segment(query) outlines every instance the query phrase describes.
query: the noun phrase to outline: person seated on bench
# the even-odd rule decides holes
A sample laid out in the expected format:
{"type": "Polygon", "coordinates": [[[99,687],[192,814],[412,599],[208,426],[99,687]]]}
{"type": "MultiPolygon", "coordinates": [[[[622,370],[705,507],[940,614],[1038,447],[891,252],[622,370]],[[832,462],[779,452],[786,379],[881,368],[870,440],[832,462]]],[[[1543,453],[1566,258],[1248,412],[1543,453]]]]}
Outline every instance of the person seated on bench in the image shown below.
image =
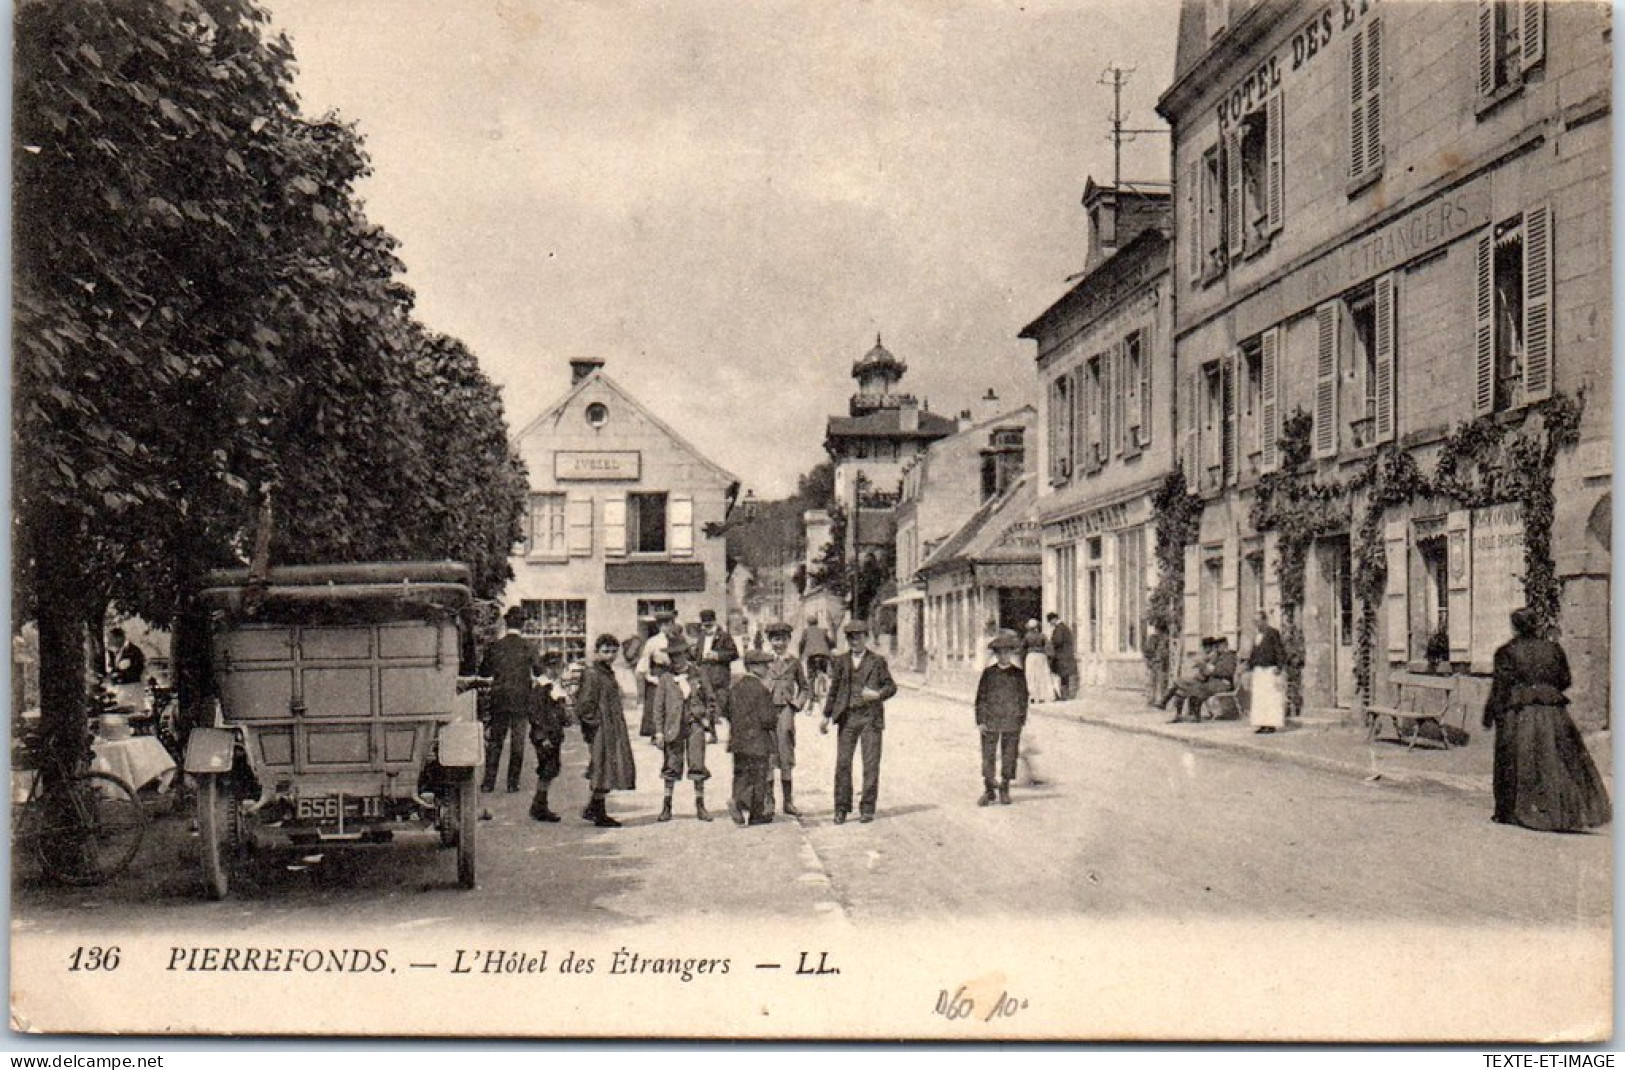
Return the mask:
{"type": "Polygon", "coordinates": [[[1178,678],[1157,704],[1158,708],[1165,708],[1168,701],[1178,695],[1180,704],[1176,716],[1168,723],[1178,723],[1182,721],[1200,722],[1203,703],[1213,695],[1234,690],[1234,680],[1237,669],[1237,659],[1235,653],[1229,650],[1226,637],[1206,637],[1203,641],[1203,654],[1197,659],[1189,675],[1178,678]]]}

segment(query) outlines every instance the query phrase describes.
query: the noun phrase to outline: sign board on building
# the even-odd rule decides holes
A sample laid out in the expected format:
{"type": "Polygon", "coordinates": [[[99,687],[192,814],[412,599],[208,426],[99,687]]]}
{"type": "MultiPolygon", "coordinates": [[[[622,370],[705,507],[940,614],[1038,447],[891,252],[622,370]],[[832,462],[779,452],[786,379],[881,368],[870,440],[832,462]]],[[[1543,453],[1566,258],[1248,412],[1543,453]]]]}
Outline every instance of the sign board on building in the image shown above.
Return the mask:
{"type": "Polygon", "coordinates": [[[626,562],[605,564],[605,592],[610,593],[669,593],[702,592],[706,590],[704,563],[690,562],[626,562]]]}
{"type": "Polygon", "coordinates": [[[562,481],[638,480],[641,475],[641,455],[639,451],[557,451],[554,455],[554,479],[562,481]]]}
{"type": "Polygon", "coordinates": [[[1471,531],[1472,565],[1471,658],[1475,671],[1487,671],[1492,667],[1494,649],[1511,638],[1509,614],[1524,603],[1524,524],[1521,504],[1511,503],[1473,510],[1471,531]]]}

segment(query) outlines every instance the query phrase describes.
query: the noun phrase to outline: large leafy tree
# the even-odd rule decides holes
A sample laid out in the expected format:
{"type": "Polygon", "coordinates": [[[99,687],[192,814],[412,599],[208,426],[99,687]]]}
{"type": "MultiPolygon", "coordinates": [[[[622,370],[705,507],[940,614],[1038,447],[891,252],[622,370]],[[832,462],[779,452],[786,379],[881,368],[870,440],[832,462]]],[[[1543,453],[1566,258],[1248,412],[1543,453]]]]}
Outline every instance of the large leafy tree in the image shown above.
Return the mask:
{"type": "Polygon", "coordinates": [[[411,293],[399,281],[394,239],[366,219],[354,187],[369,166],[355,129],[333,119],[303,119],[291,87],[293,53],[254,0],[27,0],[17,10],[14,73],[14,525],[16,618],[39,621],[43,707],[65,753],[77,746],[85,629],[112,602],[155,621],[187,617],[203,569],[240,559],[260,486],[278,486],[279,547],[290,560],[469,555],[487,593],[501,584],[505,567],[491,549],[511,542],[523,492],[493,389],[460,345],[426,337],[410,323],[411,293]]]}

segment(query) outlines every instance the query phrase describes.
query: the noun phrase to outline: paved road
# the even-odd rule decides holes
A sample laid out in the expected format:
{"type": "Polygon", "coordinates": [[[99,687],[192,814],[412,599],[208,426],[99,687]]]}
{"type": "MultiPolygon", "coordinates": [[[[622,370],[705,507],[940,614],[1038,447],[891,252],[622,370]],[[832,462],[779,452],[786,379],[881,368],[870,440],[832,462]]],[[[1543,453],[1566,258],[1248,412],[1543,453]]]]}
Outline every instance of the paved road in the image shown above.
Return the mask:
{"type": "MultiPolygon", "coordinates": [[[[694,820],[692,790],[678,787],[678,820],[659,825],[658,754],[636,742],[640,791],[610,799],[626,828],[601,831],[582,821],[584,750],[573,732],[554,799],[566,822],[542,826],[525,818],[528,793],[488,797],[492,820],[482,824],[480,888],[458,889],[451,852],[388,850],[266,865],[226,903],[206,903],[198,892],[195,843],[183,818],[162,820],[131,875],[111,888],[77,892],[41,886],[22,873],[13,904],[17,925],[34,932],[151,926],[243,930],[362,925],[413,930],[480,920],[544,926],[551,934],[634,928],[677,916],[749,917],[794,924],[798,933],[855,932],[897,921],[1003,915],[1234,921],[1333,920],[1566,927],[1607,925],[1611,911],[1611,844],[1609,835],[1552,836],[1492,824],[1485,807],[1454,796],[1424,794],[1040,715],[1033,722],[1043,786],[1017,788],[1013,806],[981,808],[977,742],[967,707],[905,690],[889,708],[879,819],[870,825],[831,823],[832,741],[804,719],[797,787],[806,817],[751,830],[694,820]]],[[[710,803],[722,812],[729,760],[715,748],[710,803]]]]}

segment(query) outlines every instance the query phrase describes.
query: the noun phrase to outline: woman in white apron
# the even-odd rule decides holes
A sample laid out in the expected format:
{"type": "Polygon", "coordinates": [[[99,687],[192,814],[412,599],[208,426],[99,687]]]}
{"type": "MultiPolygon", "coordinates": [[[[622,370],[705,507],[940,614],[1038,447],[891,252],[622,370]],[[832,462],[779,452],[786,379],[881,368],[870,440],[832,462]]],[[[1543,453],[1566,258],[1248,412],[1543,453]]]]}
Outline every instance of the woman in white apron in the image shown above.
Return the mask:
{"type": "Polygon", "coordinates": [[[1270,734],[1284,726],[1286,699],[1283,675],[1286,661],[1286,650],[1279,632],[1270,625],[1268,615],[1260,611],[1257,617],[1257,630],[1247,663],[1250,674],[1250,720],[1257,734],[1270,734]]]}
{"type": "Polygon", "coordinates": [[[1029,620],[1024,638],[1024,668],[1028,685],[1030,701],[1038,703],[1055,701],[1055,690],[1047,653],[1047,644],[1038,620],[1029,620]]]}

